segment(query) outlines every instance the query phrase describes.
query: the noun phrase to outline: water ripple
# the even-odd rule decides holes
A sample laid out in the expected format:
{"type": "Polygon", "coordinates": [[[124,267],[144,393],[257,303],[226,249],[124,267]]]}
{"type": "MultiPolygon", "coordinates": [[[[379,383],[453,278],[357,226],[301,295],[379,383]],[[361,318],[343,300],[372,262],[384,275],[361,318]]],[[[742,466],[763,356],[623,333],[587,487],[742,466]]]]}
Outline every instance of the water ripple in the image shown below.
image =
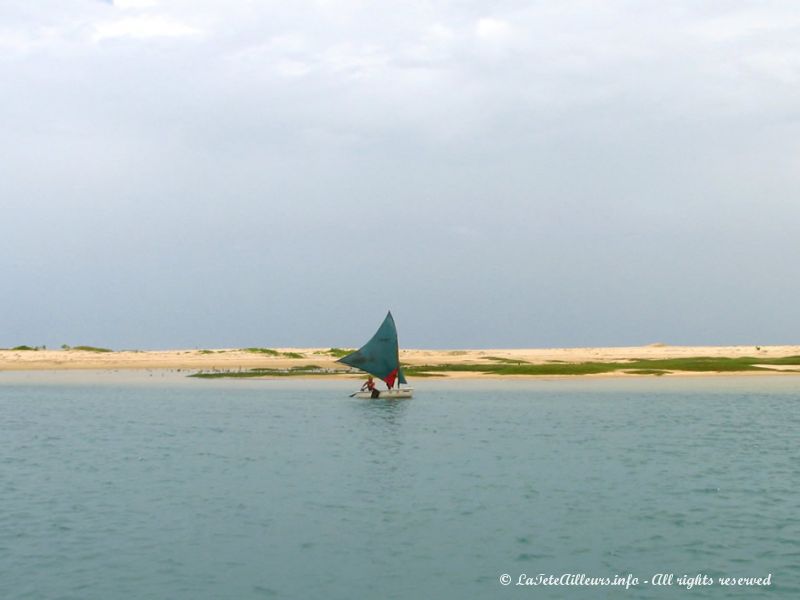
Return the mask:
{"type": "MultiPolygon", "coordinates": [[[[783,382],[774,389],[738,389],[729,382],[629,384],[614,383],[434,384],[411,402],[350,401],[336,383],[205,382],[84,385],[0,385],[1,432],[0,479],[4,510],[0,511],[0,598],[156,599],[271,598],[496,598],[503,593],[496,578],[502,573],[581,572],[596,574],[674,572],[745,576],[774,574],[773,588],[740,590],[739,597],[797,598],[800,593],[800,451],[796,442],[799,399],[783,382]]],[[[693,598],[728,598],[730,589],[692,589],[693,598]]],[[[545,599],[594,596],[552,589],[536,595],[545,599]]],[[[676,596],[650,587],[629,597],[662,598],[676,596]]]]}

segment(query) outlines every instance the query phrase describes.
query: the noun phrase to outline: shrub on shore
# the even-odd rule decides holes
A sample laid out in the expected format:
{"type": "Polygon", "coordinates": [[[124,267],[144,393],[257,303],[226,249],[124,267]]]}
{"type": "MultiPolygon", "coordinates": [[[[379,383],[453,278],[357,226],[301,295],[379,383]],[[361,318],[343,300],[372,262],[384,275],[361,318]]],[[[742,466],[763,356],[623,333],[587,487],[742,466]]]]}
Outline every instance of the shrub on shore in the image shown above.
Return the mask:
{"type": "Polygon", "coordinates": [[[337,358],[343,357],[355,351],[351,349],[346,349],[335,347],[328,350],[328,354],[329,354],[337,358]]]}
{"type": "Polygon", "coordinates": [[[109,353],[114,351],[106,348],[83,345],[75,346],[70,349],[80,351],[102,353],[109,353]]]}

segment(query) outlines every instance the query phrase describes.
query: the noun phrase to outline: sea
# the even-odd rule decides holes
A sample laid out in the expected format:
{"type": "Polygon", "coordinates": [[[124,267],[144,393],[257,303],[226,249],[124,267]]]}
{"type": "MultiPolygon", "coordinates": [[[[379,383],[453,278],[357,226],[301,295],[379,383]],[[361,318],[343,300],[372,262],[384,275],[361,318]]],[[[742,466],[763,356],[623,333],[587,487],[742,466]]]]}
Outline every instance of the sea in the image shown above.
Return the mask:
{"type": "Polygon", "coordinates": [[[323,379],[199,380],[178,372],[3,372],[0,381],[0,599],[9,600],[431,599],[582,598],[647,599],[800,599],[800,377],[655,377],[504,381],[417,379],[413,400],[355,400],[348,396],[360,382],[323,379]]]}

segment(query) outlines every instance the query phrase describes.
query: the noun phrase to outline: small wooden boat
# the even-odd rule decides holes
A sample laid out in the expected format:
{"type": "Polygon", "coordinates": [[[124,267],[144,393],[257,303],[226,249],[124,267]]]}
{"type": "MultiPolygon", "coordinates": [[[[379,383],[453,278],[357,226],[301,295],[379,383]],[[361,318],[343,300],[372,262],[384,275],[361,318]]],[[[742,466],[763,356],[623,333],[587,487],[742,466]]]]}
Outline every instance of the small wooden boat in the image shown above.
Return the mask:
{"type": "Polygon", "coordinates": [[[337,360],[383,380],[387,385],[388,390],[380,390],[376,395],[368,390],[355,392],[351,397],[370,399],[374,398],[383,399],[404,399],[413,397],[413,389],[409,387],[400,387],[408,384],[399,361],[399,349],[396,326],[390,311],[381,325],[371,339],[360,349],[337,360]]]}
{"type": "MultiPolygon", "coordinates": [[[[373,398],[380,399],[387,399],[391,400],[396,399],[407,399],[413,397],[413,388],[407,387],[398,389],[382,390],[378,390],[378,395],[373,398]]],[[[351,395],[351,397],[362,399],[373,399],[372,392],[368,391],[359,391],[351,395]]]]}

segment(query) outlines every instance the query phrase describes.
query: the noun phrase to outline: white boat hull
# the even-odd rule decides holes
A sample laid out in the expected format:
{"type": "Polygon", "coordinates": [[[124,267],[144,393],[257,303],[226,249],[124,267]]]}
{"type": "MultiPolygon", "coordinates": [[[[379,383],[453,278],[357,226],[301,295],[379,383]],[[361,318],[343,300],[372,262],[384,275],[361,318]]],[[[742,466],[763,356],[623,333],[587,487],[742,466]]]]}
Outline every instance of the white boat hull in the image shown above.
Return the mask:
{"type": "MultiPolygon", "coordinates": [[[[395,399],[407,399],[413,397],[413,388],[401,388],[403,389],[380,390],[376,399],[392,400],[395,399]]],[[[372,399],[372,393],[369,391],[359,391],[352,395],[352,397],[360,399],[372,399]]]]}

